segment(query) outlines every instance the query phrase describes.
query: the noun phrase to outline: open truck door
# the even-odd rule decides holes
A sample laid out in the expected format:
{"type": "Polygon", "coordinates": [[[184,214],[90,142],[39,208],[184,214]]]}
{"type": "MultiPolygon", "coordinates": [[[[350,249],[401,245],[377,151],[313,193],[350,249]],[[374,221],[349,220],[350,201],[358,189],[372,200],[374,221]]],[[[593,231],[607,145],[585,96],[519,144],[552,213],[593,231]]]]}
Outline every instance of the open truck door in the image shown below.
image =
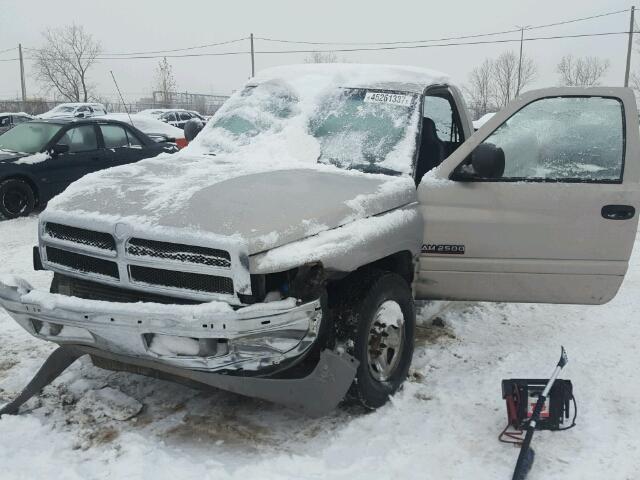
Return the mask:
{"type": "Polygon", "coordinates": [[[518,302],[604,304],[614,297],[625,275],[637,231],[640,179],[638,113],[633,92],[625,88],[549,88],[526,93],[493,117],[433,171],[425,175],[417,190],[424,221],[424,238],[415,285],[416,298],[518,302]]]}

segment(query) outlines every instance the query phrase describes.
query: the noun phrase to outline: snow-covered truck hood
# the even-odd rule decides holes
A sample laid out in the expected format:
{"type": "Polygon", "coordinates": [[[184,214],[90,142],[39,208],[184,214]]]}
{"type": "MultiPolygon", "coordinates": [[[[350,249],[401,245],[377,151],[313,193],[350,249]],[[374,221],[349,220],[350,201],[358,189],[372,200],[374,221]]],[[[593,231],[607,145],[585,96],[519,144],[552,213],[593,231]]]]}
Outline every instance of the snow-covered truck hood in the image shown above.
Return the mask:
{"type": "Polygon", "coordinates": [[[163,162],[155,161],[138,163],[135,168],[113,169],[86,177],[54,200],[46,210],[45,215],[61,215],[79,220],[86,219],[87,228],[96,221],[175,229],[236,238],[246,244],[249,255],[264,251],[358,220],[389,211],[416,201],[415,185],[410,178],[347,172],[331,167],[285,169],[234,173],[232,165],[220,166],[219,171],[212,170],[208,178],[202,178],[194,184],[191,175],[180,176],[180,171],[210,160],[178,159],[163,162]]]}
{"type": "Polygon", "coordinates": [[[163,155],[136,163],[87,175],[49,203],[43,217],[68,218],[89,228],[94,224],[111,225],[126,223],[138,229],[166,229],[176,236],[181,232],[190,237],[224,237],[238,243],[251,255],[299,240],[362,219],[394,210],[416,201],[415,185],[412,176],[419,125],[420,95],[428,85],[446,83],[447,76],[438,72],[410,67],[348,64],[344,65],[304,65],[264,70],[230,98],[186,148],[173,156],[163,155]]]}

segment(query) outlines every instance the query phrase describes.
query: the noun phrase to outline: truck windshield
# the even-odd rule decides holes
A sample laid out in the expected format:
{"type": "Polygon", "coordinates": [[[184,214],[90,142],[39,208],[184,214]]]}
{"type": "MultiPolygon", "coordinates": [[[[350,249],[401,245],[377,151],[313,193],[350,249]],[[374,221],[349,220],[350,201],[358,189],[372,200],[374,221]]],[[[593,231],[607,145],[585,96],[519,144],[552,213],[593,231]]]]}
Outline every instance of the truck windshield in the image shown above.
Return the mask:
{"type": "Polygon", "coordinates": [[[283,80],[277,79],[245,87],[242,91],[230,98],[207,125],[205,135],[198,135],[198,141],[210,155],[228,152],[259,141],[270,141],[269,134],[274,142],[298,142],[300,136],[305,134],[316,139],[319,147],[318,155],[314,160],[341,168],[359,170],[367,173],[398,174],[412,174],[412,159],[417,137],[420,105],[419,95],[405,92],[373,89],[333,87],[315,92],[310,89],[301,99],[290,84],[283,80]]]}
{"type": "Polygon", "coordinates": [[[278,81],[263,82],[256,86],[247,86],[239,94],[228,100],[214,118],[210,125],[212,129],[219,129],[217,133],[221,135],[218,148],[224,150],[224,138],[241,145],[248,143],[252,138],[261,133],[269,131],[274,133],[283,127],[286,119],[293,115],[297,108],[297,97],[286,83],[278,81]]]}
{"type": "Polygon", "coordinates": [[[319,162],[336,165],[341,168],[358,170],[370,173],[398,174],[411,172],[411,155],[415,146],[419,108],[418,95],[401,92],[345,88],[328,97],[321,103],[317,115],[311,120],[310,133],[320,141],[321,151],[319,162]]]}
{"type": "Polygon", "coordinates": [[[0,149],[7,151],[25,153],[34,153],[41,152],[47,144],[60,129],[62,125],[48,123],[32,122],[26,122],[18,125],[0,136],[0,149]]]}

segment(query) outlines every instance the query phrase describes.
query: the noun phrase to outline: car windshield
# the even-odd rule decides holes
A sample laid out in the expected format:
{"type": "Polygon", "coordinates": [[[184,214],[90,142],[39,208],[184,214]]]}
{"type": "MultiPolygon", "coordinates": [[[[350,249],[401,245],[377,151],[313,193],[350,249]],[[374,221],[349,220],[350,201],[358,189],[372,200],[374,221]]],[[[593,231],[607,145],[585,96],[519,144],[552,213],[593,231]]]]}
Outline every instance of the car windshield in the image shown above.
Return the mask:
{"type": "Polygon", "coordinates": [[[0,149],[6,151],[26,153],[36,153],[42,151],[47,144],[59,130],[61,126],[56,124],[35,122],[21,123],[0,136],[0,149]]]}
{"type": "Polygon", "coordinates": [[[412,153],[415,146],[416,137],[408,132],[411,127],[417,130],[419,108],[418,95],[401,92],[349,88],[345,88],[331,94],[322,101],[317,112],[310,125],[311,134],[319,141],[321,146],[320,163],[332,164],[342,168],[359,170],[370,173],[384,173],[389,174],[410,173],[412,167],[409,155],[402,148],[406,146],[412,153]]]}

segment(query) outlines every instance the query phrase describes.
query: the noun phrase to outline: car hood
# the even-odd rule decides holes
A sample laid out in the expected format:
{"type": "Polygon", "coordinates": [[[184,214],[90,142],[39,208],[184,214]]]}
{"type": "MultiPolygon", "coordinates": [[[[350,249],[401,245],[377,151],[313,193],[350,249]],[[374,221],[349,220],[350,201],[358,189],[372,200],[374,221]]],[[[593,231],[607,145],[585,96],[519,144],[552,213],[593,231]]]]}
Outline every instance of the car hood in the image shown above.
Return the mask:
{"type": "Polygon", "coordinates": [[[331,166],[310,165],[306,168],[265,168],[259,165],[249,168],[222,162],[214,164],[212,158],[187,158],[174,155],[161,162],[161,157],[89,175],[74,184],[49,204],[44,216],[71,217],[75,224],[80,220],[89,227],[91,223],[130,224],[133,228],[153,231],[183,231],[190,236],[205,237],[209,234],[235,238],[246,246],[250,255],[295,241],[351,222],[357,219],[377,215],[416,201],[415,184],[411,178],[346,171],[331,166]]]}
{"type": "Polygon", "coordinates": [[[28,156],[29,155],[24,153],[10,152],[0,150],[0,163],[7,163],[16,161],[20,159],[21,158],[28,156]]]}

